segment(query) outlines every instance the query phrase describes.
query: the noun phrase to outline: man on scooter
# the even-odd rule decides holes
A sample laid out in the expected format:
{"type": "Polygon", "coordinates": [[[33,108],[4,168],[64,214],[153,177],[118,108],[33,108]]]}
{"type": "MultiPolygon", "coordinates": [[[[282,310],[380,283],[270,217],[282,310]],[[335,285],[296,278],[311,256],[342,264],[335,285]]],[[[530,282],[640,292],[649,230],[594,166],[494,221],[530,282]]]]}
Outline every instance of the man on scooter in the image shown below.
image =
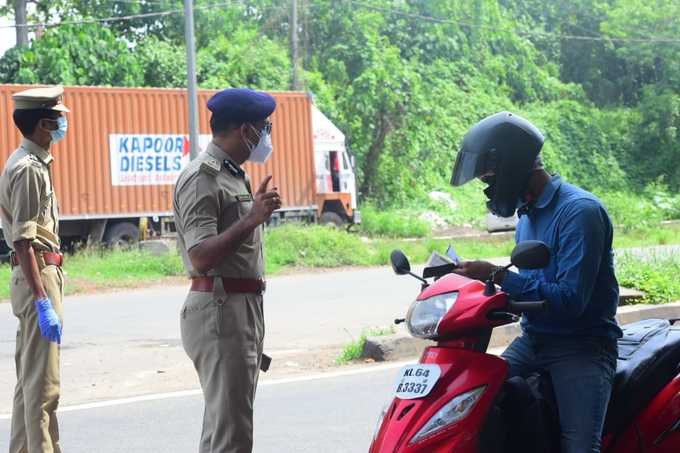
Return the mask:
{"type": "Polygon", "coordinates": [[[483,191],[489,200],[487,205],[491,212],[502,217],[512,217],[517,210],[519,217],[515,241],[538,240],[545,242],[551,249],[551,261],[547,268],[536,270],[507,271],[486,261],[470,261],[461,263],[456,273],[485,282],[490,278],[515,300],[547,300],[547,309],[541,313],[524,314],[521,322],[523,334],[514,340],[502,355],[509,363],[509,376],[525,376],[536,371],[548,372],[552,381],[559,410],[562,453],[599,452],[603,425],[616,368],[617,340],[622,334],[615,317],[618,300],[618,284],[615,276],[612,246],[613,230],[610,218],[603,204],[592,194],[563,181],[559,175],[551,175],[545,170],[539,154],[545,139],[540,131],[527,120],[509,112],[501,112],[484,119],[472,127],[465,136],[453,170],[452,185],[459,186],[477,177],[489,186],[483,191]]]}

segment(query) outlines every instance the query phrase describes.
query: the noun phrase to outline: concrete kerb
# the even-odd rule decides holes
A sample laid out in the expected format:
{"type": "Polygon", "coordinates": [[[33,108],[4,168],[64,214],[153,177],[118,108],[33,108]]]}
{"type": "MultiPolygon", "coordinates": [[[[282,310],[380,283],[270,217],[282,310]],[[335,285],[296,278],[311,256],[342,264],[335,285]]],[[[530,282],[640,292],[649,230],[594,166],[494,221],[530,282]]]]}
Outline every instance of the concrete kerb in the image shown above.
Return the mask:
{"type": "MultiPolygon", "coordinates": [[[[384,361],[403,360],[411,358],[417,358],[425,347],[435,344],[431,341],[414,338],[407,333],[404,327],[396,333],[391,335],[374,337],[367,337],[362,357],[372,359],[376,361],[384,361]]],[[[656,318],[666,319],[675,318],[680,318],[680,301],[671,304],[657,305],[648,305],[644,304],[623,306],[618,309],[617,320],[620,324],[626,324],[645,319],[656,318]]],[[[519,323],[513,323],[494,329],[489,345],[489,349],[505,347],[516,337],[521,333],[519,323]]]]}

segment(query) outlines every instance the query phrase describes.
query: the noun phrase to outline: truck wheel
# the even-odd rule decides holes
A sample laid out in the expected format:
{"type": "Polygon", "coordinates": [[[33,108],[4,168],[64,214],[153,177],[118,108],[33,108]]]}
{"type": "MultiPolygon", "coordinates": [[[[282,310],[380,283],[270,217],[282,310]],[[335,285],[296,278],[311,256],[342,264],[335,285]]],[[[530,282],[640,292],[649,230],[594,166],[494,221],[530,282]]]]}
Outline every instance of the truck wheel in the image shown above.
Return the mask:
{"type": "Polygon", "coordinates": [[[115,248],[127,248],[137,243],[139,239],[139,228],[134,224],[127,222],[123,222],[121,223],[116,223],[108,228],[104,236],[104,242],[108,247],[115,248]]]}
{"type": "Polygon", "coordinates": [[[328,212],[323,212],[319,220],[319,224],[325,226],[329,226],[338,228],[342,227],[345,223],[339,214],[330,211],[328,212]]]}

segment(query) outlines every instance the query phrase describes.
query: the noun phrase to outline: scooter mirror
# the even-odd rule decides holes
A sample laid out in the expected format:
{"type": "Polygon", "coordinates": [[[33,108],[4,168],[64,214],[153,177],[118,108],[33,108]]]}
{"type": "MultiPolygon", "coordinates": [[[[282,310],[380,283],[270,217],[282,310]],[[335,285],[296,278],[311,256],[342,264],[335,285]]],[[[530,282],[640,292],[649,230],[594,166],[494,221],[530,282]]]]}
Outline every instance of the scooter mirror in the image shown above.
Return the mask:
{"type": "Polygon", "coordinates": [[[519,243],[513,250],[511,256],[511,263],[518,268],[523,269],[539,269],[544,268],[550,263],[550,249],[546,244],[540,241],[532,240],[528,240],[519,243]]]}
{"type": "Polygon", "coordinates": [[[391,261],[392,267],[394,271],[397,275],[405,275],[410,273],[410,264],[407,258],[403,252],[399,250],[394,250],[391,254],[391,261]]]}

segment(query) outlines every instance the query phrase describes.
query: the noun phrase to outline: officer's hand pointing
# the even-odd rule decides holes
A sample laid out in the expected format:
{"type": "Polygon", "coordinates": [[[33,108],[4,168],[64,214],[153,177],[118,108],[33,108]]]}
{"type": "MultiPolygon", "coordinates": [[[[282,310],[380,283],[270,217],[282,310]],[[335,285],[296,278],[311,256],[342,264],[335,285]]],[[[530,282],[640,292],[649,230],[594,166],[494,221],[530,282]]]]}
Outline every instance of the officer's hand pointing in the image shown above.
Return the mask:
{"type": "Polygon", "coordinates": [[[273,176],[269,175],[263,180],[254,196],[254,201],[249,215],[258,225],[267,222],[270,218],[273,212],[281,207],[281,200],[276,187],[274,187],[270,192],[266,189],[273,176]]]}

